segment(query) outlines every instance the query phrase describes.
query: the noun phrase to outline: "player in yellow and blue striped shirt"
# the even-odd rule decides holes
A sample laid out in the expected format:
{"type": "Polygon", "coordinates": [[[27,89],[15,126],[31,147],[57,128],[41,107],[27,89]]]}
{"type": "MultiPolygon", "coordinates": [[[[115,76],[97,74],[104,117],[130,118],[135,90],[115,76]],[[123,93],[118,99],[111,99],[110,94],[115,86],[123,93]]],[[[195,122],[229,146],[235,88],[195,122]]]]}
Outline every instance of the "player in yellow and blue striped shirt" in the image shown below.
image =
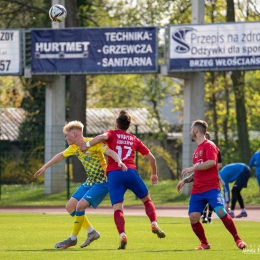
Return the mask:
{"type": "Polygon", "coordinates": [[[103,143],[99,143],[93,146],[85,152],[80,151],[80,145],[84,142],[91,140],[91,138],[83,138],[83,124],[78,121],[72,121],[64,126],[63,130],[66,140],[69,145],[67,149],[62,152],[57,154],[53,158],[34,174],[34,177],[37,177],[46,171],[47,168],[63,160],[67,157],[74,155],[78,157],[84,167],[85,170],[88,177],[85,183],[80,186],[72,196],[66,205],[67,212],[74,218],[74,221],[72,233],[69,238],[56,244],[55,248],[65,249],[71,246],[75,246],[77,243],[77,236],[82,226],[87,231],[88,235],[86,241],[80,246],[83,247],[87,246],[93,241],[99,238],[100,236],[99,232],[92,227],[85,214],[85,209],[92,205],[95,208],[101,203],[108,193],[108,185],[106,175],[106,170],[107,164],[104,155],[105,154],[113,158],[124,171],[128,169],[115,152],[109,148],[103,143]]]}

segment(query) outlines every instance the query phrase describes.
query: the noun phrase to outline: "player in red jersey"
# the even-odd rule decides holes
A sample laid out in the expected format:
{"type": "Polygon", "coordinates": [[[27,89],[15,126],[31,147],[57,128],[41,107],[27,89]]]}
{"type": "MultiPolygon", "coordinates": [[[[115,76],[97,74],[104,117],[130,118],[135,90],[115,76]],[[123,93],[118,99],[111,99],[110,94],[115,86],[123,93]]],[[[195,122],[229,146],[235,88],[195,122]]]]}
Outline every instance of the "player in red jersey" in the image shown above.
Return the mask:
{"type": "MultiPolygon", "coordinates": [[[[211,204],[207,204],[204,209],[202,217],[202,223],[212,223],[212,218],[211,220],[212,212],[215,210],[209,205],[211,204]],[[207,209],[208,211],[208,216],[207,213],[207,209]]],[[[218,162],[217,166],[218,170],[222,167],[222,160],[220,151],[218,149],[218,162]]],[[[207,133],[205,135],[206,139],[211,140],[211,136],[209,132],[205,132],[207,133]]]]}
{"type": "Polygon", "coordinates": [[[134,135],[128,132],[127,131],[131,123],[131,117],[127,111],[122,110],[116,120],[116,130],[107,130],[104,134],[97,136],[87,143],[82,145],[80,149],[84,150],[93,145],[105,140],[109,148],[117,152],[123,163],[127,166],[128,170],[124,173],[111,157],[108,157],[108,162],[107,173],[110,199],[114,209],[114,220],[120,236],[120,240],[119,249],[125,249],[127,242],[127,237],[125,231],[125,221],[123,211],[123,207],[124,195],[127,189],[131,190],[144,204],[145,208],[145,211],[151,222],[151,226],[152,232],[156,234],[160,238],[164,238],[165,234],[159,227],[157,221],[156,209],[150,197],[148,189],[141,177],[137,171],[136,166],[134,162],[135,152],[139,152],[148,159],[151,167],[151,175],[150,180],[153,185],[158,183],[158,179],[156,161],[154,157],[147,147],[134,135]]]}
{"type": "Polygon", "coordinates": [[[210,249],[210,245],[205,235],[203,226],[199,220],[207,202],[213,207],[215,212],[221,220],[234,239],[238,248],[242,249],[247,246],[245,242],[243,242],[237,232],[236,227],[231,217],[227,213],[225,209],[224,200],[221,194],[219,181],[217,164],[218,160],[218,149],[214,143],[206,139],[205,135],[208,127],[207,123],[201,120],[197,120],[192,123],[190,134],[192,141],[196,142],[198,146],[194,152],[193,157],[193,166],[185,169],[182,172],[182,176],[193,172],[195,173],[178,183],[177,188],[179,192],[184,185],[189,182],[194,181],[192,188],[189,204],[189,215],[191,226],[194,232],[199,239],[201,243],[197,250],[210,249]]]}

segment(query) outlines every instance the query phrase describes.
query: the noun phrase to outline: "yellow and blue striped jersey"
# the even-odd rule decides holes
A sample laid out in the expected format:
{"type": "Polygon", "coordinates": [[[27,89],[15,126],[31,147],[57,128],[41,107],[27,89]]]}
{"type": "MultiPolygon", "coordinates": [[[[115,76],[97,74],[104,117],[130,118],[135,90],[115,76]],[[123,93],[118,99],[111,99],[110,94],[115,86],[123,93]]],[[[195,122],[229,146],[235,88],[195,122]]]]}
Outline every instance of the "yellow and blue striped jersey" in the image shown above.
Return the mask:
{"type": "MultiPolygon", "coordinates": [[[[107,181],[106,174],[106,169],[107,165],[106,160],[104,156],[104,153],[107,148],[106,144],[104,143],[99,143],[97,144],[92,146],[88,148],[87,152],[82,152],[79,146],[75,145],[70,145],[67,149],[63,151],[63,155],[64,157],[68,157],[74,155],[76,155],[83,165],[87,175],[86,185],[93,185],[97,183],[102,183],[107,181]]],[[[85,142],[89,141],[93,138],[84,138],[85,142]]]]}

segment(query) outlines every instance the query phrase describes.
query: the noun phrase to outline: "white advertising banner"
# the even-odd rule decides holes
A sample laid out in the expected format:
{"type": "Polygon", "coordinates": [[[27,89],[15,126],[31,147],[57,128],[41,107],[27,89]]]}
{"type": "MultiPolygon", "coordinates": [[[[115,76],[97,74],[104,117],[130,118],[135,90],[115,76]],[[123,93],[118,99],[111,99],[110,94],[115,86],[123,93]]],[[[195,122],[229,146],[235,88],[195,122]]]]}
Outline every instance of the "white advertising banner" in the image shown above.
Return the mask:
{"type": "Polygon", "coordinates": [[[18,30],[0,30],[0,75],[5,75],[20,74],[21,61],[20,48],[20,31],[18,30]]]}
{"type": "Polygon", "coordinates": [[[169,45],[170,50],[169,59],[169,71],[201,71],[224,70],[253,70],[260,69],[260,22],[253,22],[249,23],[234,23],[198,25],[174,26],[170,26],[169,45]]]}

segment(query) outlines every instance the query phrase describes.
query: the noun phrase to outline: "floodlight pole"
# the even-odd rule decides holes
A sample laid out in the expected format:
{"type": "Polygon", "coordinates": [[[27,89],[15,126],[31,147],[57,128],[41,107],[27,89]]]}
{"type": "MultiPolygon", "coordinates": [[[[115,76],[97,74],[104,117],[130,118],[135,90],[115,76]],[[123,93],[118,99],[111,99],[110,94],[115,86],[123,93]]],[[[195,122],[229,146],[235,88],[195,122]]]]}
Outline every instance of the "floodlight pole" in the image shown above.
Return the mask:
{"type": "MultiPolygon", "coordinates": [[[[192,72],[189,79],[185,79],[184,94],[184,111],[183,134],[183,152],[182,169],[192,166],[193,152],[197,146],[195,142],[191,142],[190,134],[190,130],[191,124],[194,120],[199,119],[204,120],[204,72],[192,72]]],[[[204,0],[192,0],[192,24],[200,24],[204,23],[204,0]]],[[[183,186],[182,193],[187,196],[190,195],[191,188],[191,184],[183,186]]]]}
{"type": "MultiPolygon", "coordinates": [[[[199,119],[204,119],[204,72],[184,72],[176,73],[169,72],[166,64],[161,66],[161,75],[166,76],[180,78],[184,79],[184,109],[183,132],[182,159],[182,169],[192,166],[192,160],[193,152],[196,147],[196,143],[191,142],[190,134],[190,130],[191,124],[194,120],[199,119]]],[[[204,0],[192,0],[192,24],[200,24],[204,23],[204,0]]],[[[191,184],[187,184],[182,188],[182,193],[187,196],[190,195],[191,188],[191,184]]]]}
{"type": "MultiPolygon", "coordinates": [[[[46,82],[46,89],[45,120],[45,163],[49,161],[53,156],[62,151],[66,148],[64,137],[62,130],[65,123],[65,75],[56,75],[54,76],[49,76],[46,82]]],[[[53,166],[48,168],[45,173],[44,186],[44,190],[45,194],[49,194],[56,193],[66,190],[65,169],[65,160],[53,166]]],[[[64,21],[60,23],[56,23],[52,22],[52,29],[60,29],[65,28],[65,23],[64,21]]],[[[52,0],[52,5],[56,4],[60,4],[65,6],[65,0],[52,0]]]]}

